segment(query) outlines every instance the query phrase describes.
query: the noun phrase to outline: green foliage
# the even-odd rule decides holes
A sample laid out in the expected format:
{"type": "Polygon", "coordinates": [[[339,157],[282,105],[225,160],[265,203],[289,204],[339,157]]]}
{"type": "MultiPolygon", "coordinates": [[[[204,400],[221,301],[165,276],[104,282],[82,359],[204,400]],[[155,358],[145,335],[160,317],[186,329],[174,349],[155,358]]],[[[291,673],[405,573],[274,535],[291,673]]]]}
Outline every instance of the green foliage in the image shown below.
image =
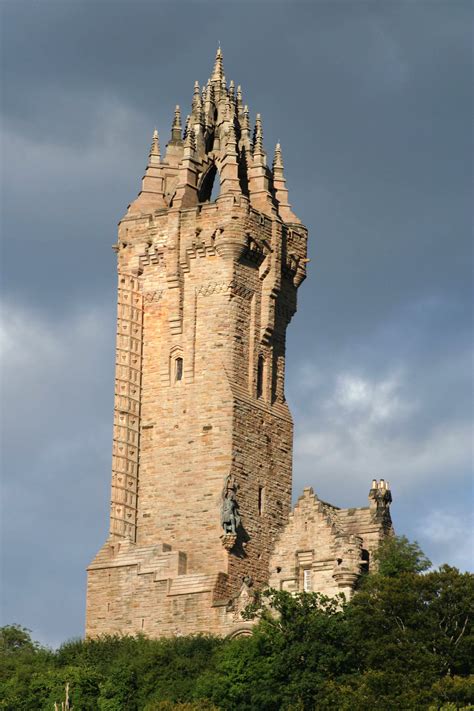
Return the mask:
{"type": "Polygon", "coordinates": [[[424,554],[421,550],[417,542],[411,542],[404,536],[388,536],[383,540],[374,556],[380,574],[389,577],[395,577],[403,573],[423,573],[431,567],[431,562],[424,554]]]}
{"type": "Polygon", "coordinates": [[[78,711],[233,711],[366,711],[369,707],[377,711],[460,711],[474,711],[474,632],[472,622],[474,610],[474,576],[447,566],[425,573],[430,564],[417,545],[402,538],[391,538],[382,545],[377,555],[379,570],[367,576],[358,593],[347,603],[342,596],[333,599],[314,593],[291,594],[272,590],[263,591],[246,610],[246,618],[256,621],[251,636],[228,640],[202,635],[169,639],[152,640],[142,636],[106,636],[96,640],[70,640],[54,652],[34,643],[28,630],[15,624],[0,629],[0,709],[11,711],[51,711],[64,696],[64,685],[69,682],[71,705],[78,711]]]}
{"type": "Polygon", "coordinates": [[[36,642],[32,642],[30,630],[16,624],[0,627],[0,654],[5,655],[13,654],[26,651],[33,652],[38,646],[36,642]]]}
{"type": "Polygon", "coordinates": [[[216,662],[213,672],[199,681],[199,690],[223,709],[249,711],[256,708],[266,710],[314,709],[320,690],[329,680],[355,670],[355,656],[348,644],[349,633],[342,599],[331,599],[315,593],[303,593],[293,596],[286,592],[269,590],[264,592],[258,601],[248,609],[247,618],[259,616],[260,621],[251,638],[235,639],[227,644],[216,662]]]}
{"type": "Polygon", "coordinates": [[[220,711],[218,707],[214,706],[211,702],[202,699],[197,702],[181,702],[175,703],[168,701],[150,702],[152,703],[145,706],[143,711],[220,711]]]}

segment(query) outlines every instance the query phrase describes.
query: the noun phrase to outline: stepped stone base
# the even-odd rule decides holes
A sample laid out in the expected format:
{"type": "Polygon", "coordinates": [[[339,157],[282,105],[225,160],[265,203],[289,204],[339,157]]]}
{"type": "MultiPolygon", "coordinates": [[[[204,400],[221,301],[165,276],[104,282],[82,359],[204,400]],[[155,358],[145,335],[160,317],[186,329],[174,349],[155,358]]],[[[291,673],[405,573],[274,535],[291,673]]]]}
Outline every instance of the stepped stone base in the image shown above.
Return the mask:
{"type": "Polygon", "coordinates": [[[251,623],[244,623],[240,613],[251,600],[252,591],[244,581],[238,596],[233,599],[226,596],[227,575],[223,573],[207,574],[188,572],[186,554],[181,551],[174,551],[166,544],[139,546],[128,540],[120,541],[108,540],[88,568],[88,581],[89,591],[86,618],[86,636],[91,637],[107,634],[133,635],[143,633],[150,637],[171,636],[204,633],[233,636],[250,632],[251,623]]]}

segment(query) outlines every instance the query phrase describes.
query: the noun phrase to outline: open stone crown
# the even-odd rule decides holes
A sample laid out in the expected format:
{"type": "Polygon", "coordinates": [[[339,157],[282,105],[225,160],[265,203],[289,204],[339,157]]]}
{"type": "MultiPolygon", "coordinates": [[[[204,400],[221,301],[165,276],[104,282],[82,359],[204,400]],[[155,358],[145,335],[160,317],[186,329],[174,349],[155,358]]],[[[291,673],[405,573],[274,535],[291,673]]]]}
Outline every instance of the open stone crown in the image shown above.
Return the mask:
{"type": "Polygon", "coordinates": [[[170,140],[167,145],[165,157],[161,159],[158,132],[154,131],[149,157],[141,193],[129,209],[129,214],[163,208],[179,207],[186,208],[210,201],[217,172],[220,178],[220,195],[249,199],[253,207],[265,213],[277,212],[283,222],[296,223],[301,222],[293,213],[289,204],[280,145],[276,145],[272,170],[267,165],[263,142],[262,118],[257,114],[252,136],[248,107],[243,104],[241,86],[236,89],[232,80],[228,86],[224,74],[222,52],[219,46],[212,75],[205,86],[200,89],[199,82],[195,82],[191,110],[186,119],[183,133],[180,107],[176,106],[170,140]]]}

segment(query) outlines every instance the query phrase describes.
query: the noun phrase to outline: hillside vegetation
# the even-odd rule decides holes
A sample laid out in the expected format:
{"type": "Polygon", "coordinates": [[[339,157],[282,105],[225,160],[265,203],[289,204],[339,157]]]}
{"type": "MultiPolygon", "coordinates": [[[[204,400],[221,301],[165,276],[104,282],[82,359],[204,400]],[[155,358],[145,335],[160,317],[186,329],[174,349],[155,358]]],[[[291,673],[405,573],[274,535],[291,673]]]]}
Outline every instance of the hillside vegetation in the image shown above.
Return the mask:
{"type": "Polygon", "coordinates": [[[446,565],[428,573],[429,563],[416,544],[409,543],[404,537],[387,540],[379,549],[379,572],[365,577],[352,601],[332,600],[315,593],[291,594],[269,590],[261,594],[247,610],[246,616],[259,619],[251,636],[227,640],[206,636],[153,640],[140,636],[67,641],[55,652],[33,642],[28,631],[17,625],[3,627],[0,634],[0,709],[11,711],[52,711],[63,699],[67,682],[73,711],[333,711],[377,711],[474,709],[474,635],[472,621],[474,606],[474,576],[446,565]]]}

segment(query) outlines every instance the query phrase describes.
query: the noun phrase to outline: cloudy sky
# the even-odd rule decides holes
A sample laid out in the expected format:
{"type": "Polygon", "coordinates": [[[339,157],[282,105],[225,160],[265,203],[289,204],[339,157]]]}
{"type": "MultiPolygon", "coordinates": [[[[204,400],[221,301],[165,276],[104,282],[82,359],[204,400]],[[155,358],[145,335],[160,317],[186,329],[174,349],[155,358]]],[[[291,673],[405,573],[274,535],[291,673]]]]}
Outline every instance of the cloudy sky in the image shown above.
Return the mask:
{"type": "Polygon", "coordinates": [[[372,477],[384,477],[391,482],[394,499],[392,510],[396,531],[418,541],[436,565],[443,562],[472,569],[472,312],[471,308],[472,156],[472,3],[452,0],[366,2],[362,0],[217,2],[2,0],[2,281],[0,341],[2,350],[2,623],[18,622],[30,628],[38,640],[53,645],[83,632],[86,566],[106,537],[110,478],[116,283],[113,245],[118,221],[138,190],[154,126],[165,144],[175,104],[190,105],[194,80],[207,81],[218,41],[222,43],[226,76],[241,84],[252,115],[262,113],[267,153],[281,140],[292,205],[310,230],[310,271],[299,293],[299,310],[289,330],[287,395],[295,418],[294,495],[310,484],[321,497],[341,506],[364,506],[372,477]]]}

